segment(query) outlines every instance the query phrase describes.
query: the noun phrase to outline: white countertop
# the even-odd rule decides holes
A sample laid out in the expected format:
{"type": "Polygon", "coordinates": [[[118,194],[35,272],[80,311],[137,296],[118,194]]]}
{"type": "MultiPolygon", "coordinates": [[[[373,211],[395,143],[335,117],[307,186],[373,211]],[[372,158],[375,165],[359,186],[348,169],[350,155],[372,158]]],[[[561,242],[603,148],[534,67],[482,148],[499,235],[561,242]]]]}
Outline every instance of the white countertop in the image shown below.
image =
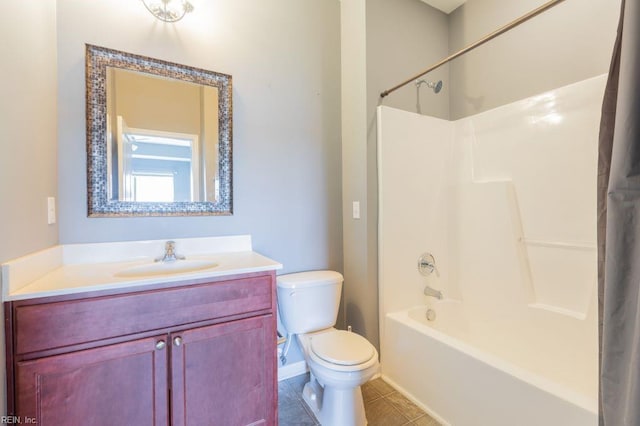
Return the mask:
{"type": "Polygon", "coordinates": [[[80,244],[54,247],[2,264],[2,291],[3,301],[17,300],[103,290],[139,287],[147,285],[175,282],[281,269],[281,264],[251,250],[251,241],[249,236],[188,239],[175,239],[177,254],[186,256],[189,261],[205,260],[215,262],[215,266],[188,272],[134,276],[119,276],[118,273],[133,267],[153,264],[155,258],[162,255],[165,240],[142,241],[115,243],[80,244]]]}

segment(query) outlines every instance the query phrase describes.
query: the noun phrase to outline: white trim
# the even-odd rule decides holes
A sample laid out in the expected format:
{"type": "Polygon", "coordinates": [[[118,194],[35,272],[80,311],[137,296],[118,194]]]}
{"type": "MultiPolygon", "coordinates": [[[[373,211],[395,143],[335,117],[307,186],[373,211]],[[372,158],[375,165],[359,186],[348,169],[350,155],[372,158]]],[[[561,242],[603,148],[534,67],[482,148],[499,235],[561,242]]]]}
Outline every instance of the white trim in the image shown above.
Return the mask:
{"type": "Polygon", "coordinates": [[[278,367],[278,381],[282,381],[300,375],[305,374],[309,371],[306,362],[303,360],[297,362],[278,367]]]}

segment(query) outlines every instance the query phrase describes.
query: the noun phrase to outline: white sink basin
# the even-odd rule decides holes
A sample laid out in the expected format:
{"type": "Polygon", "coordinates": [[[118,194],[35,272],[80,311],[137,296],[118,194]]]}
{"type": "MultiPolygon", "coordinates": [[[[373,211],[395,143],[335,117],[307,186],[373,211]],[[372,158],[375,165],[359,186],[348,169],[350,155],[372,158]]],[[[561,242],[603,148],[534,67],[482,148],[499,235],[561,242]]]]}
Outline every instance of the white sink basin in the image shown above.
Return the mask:
{"type": "Polygon", "coordinates": [[[120,277],[132,277],[153,276],[171,274],[188,273],[217,267],[218,263],[208,260],[178,260],[171,262],[157,262],[134,266],[117,272],[113,275],[120,277]]]}

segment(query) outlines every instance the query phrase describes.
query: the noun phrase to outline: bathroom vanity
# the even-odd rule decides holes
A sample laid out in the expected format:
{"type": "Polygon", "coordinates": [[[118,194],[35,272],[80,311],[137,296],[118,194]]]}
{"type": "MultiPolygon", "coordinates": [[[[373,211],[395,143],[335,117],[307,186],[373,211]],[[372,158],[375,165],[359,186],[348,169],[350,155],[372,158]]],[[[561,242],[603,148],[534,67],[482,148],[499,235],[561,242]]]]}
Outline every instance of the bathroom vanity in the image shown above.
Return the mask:
{"type": "MultiPolygon", "coordinates": [[[[239,252],[211,254],[218,260],[213,268],[191,272],[119,278],[121,284],[82,287],[77,285],[58,294],[50,288],[45,291],[47,280],[62,282],[65,274],[72,284],[79,271],[90,264],[61,266],[14,293],[5,293],[4,309],[7,351],[8,412],[12,415],[34,419],[41,425],[81,424],[192,425],[220,424],[225,425],[276,424],[277,410],[276,323],[275,270],[282,266],[253,252],[239,252]]],[[[123,263],[113,262],[100,267],[116,271],[123,270],[123,263]]],[[[98,281],[104,271],[94,265],[98,281]]],[[[132,270],[128,263],[124,270],[132,270]]]]}

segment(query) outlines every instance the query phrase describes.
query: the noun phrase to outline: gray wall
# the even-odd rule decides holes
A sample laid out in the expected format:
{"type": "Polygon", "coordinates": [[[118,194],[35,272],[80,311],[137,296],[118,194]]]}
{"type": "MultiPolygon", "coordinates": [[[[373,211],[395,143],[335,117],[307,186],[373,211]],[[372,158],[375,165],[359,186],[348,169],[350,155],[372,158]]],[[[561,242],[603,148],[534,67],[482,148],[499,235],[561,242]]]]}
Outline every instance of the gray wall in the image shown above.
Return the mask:
{"type": "MultiPolygon", "coordinates": [[[[570,0],[562,3],[503,35],[450,63],[451,97],[451,119],[457,119],[483,111],[575,82],[608,72],[609,64],[616,32],[621,0],[594,0],[582,1],[570,0]]],[[[546,2],[546,0],[470,0],[450,14],[449,38],[450,48],[452,53],[546,2]]]]}
{"type": "MultiPolygon", "coordinates": [[[[447,15],[417,0],[351,0],[343,3],[342,41],[343,47],[343,226],[344,249],[346,322],[378,347],[377,229],[376,115],[380,92],[410,76],[430,62],[437,60],[448,53],[447,15]],[[352,219],[352,201],[361,202],[361,219],[352,219]]],[[[446,91],[437,96],[428,93],[428,89],[421,88],[422,112],[447,119],[449,107],[446,91]]],[[[415,85],[397,92],[386,100],[385,104],[412,111],[416,110],[415,85]]],[[[433,77],[445,79],[449,72],[445,69],[433,77]]]]}
{"type": "Polygon", "coordinates": [[[345,279],[343,290],[343,306],[348,305],[348,324],[353,326],[355,331],[365,336],[374,343],[377,341],[377,318],[370,315],[364,318],[362,311],[369,312],[377,299],[377,289],[374,276],[369,276],[368,261],[372,254],[367,238],[368,222],[366,132],[367,125],[366,102],[366,0],[342,1],[341,2],[341,57],[342,79],[342,175],[344,275],[345,279]],[[351,208],[353,201],[359,201],[362,214],[360,219],[353,219],[351,208]],[[361,299],[353,299],[354,295],[361,299]]]}
{"type": "Polygon", "coordinates": [[[283,263],[287,272],[320,268],[342,269],[340,111],[340,47],[339,2],[323,0],[235,0],[194,2],[195,11],[176,24],[164,24],[150,15],[140,1],[126,0],[91,1],[58,0],[58,67],[60,242],[69,243],[246,234],[253,235],[254,249],[283,263]],[[233,145],[234,215],[226,217],[124,218],[87,218],[86,196],[84,43],[121,50],[230,74],[233,78],[234,135],[233,145]]]}
{"type": "MultiPolygon", "coordinates": [[[[380,101],[379,93],[417,74],[428,66],[447,56],[449,50],[448,15],[418,0],[367,0],[366,19],[367,23],[367,110],[369,129],[369,142],[375,144],[375,119],[376,108],[380,101]]],[[[432,90],[423,85],[420,89],[419,97],[422,114],[445,119],[449,119],[449,73],[448,64],[421,78],[431,81],[443,80],[443,88],[439,94],[434,94],[432,90]]],[[[384,105],[418,113],[416,84],[410,83],[382,100],[384,105]]]]}
{"type": "MultiPolygon", "coordinates": [[[[3,13],[0,17],[0,57],[2,61],[0,68],[0,181],[0,263],[56,244],[58,240],[58,225],[47,225],[47,196],[57,196],[56,173],[56,26],[56,0],[11,0],[3,2],[3,13]]],[[[4,326],[0,330],[0,386],[0,415],[6,414],[6,384],[4,330],[4,326]]],[[[0,315],[5,315],[0,305],[0,315]]]]}
{"type": "Polygon", "coordinates": [[[57,171],[56,154],[56,23],[56,4],[54,0],[13,0],[3,3],[4,11],[0,20],[0,56],[2,60],[0,71],[0,172],[0,263],[56,244],[58,240],[58,225],[47,225],[47,196],[57,196],[56,175],[57,171]]]}

